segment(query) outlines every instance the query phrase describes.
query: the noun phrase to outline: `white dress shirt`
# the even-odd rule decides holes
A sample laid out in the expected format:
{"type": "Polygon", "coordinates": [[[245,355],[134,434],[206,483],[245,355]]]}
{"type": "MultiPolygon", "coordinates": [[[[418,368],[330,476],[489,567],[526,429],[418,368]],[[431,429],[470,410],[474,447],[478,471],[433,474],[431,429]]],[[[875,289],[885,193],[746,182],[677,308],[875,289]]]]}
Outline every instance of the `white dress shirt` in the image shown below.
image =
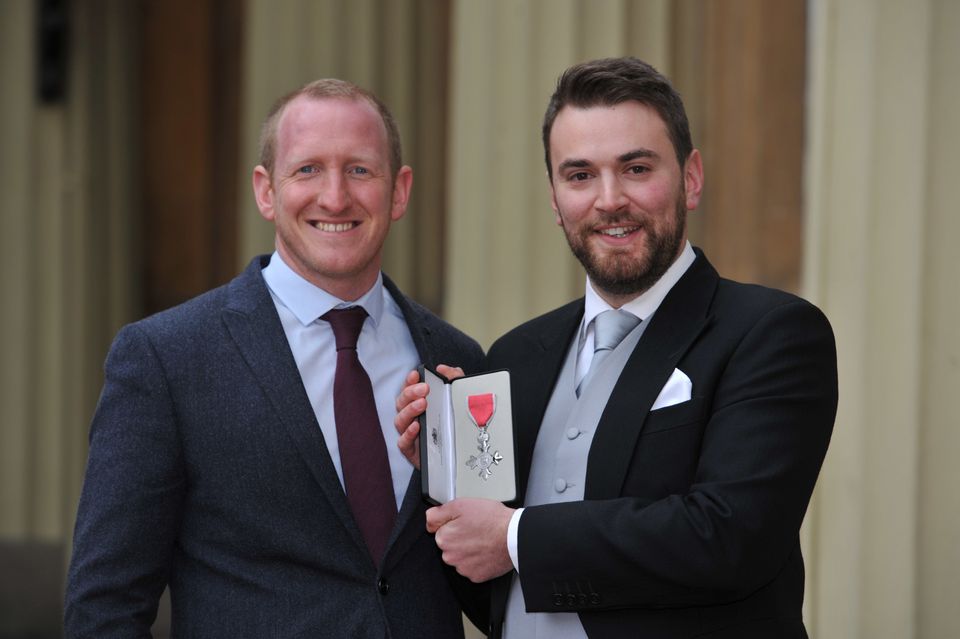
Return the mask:
{"type": "Polygon", "coordinates": [[[398,511],[406,492],[414,468],[395,445],[398,437],[394,426],[395,402],[403,387],[406,374],[417,367],[420,360],[408,328],[399,307],[385,288],[380,274],[371,289],[355,301],[341,300],[312,284],[293,271],[275,251],[262,273],[276,307],[305,389],[342,486],[343,477],[334,417],[333,388],[336,366],[336,352],[334,335],[329,323],[318,318],[331,309],[362,305],[370,317],[364,322],[357,346],[358,356],[371,381],[387,451],[398,511]]]}

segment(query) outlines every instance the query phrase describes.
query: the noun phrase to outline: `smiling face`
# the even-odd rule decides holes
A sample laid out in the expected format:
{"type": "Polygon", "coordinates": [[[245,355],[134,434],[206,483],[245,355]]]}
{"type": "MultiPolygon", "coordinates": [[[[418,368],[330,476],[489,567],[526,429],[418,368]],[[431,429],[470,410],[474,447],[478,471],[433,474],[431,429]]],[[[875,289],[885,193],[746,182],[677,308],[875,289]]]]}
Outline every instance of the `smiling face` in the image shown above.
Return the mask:
{"type": "Polygon", "coordinates": [[[316,99],[301,95],[286,106],[277,127],[275,160],[272,175],[262,165],[254,168],[253,183],[257,204],[263,217],[276,225],[276,249],[285,263],[306,280],[348,302],[357,299],[373,285],[381,266],[381,251],[391,222],[399,219],[405,212],[412,181],[412,170],[404,165],[395,177],[391,175],[386,129],[376,109],[367,100],[337,97],[316,99]]]}
{"type": "Polygon", "coordinates": [[[567,106],[558,113],[550,133],[551,183],[551,200],[558,224],[562,226],[572,251],[581,262],[597,292],[612,306],[618,307],[650,288],[681,253],[686,241],[686,212],[697,207],[702,185],[702,166],[699,154],[695,149],[687,159],[684,167],[680,167],[663,121],[654,109],[634,100],[613,105],[582,108],[567,106]]]}

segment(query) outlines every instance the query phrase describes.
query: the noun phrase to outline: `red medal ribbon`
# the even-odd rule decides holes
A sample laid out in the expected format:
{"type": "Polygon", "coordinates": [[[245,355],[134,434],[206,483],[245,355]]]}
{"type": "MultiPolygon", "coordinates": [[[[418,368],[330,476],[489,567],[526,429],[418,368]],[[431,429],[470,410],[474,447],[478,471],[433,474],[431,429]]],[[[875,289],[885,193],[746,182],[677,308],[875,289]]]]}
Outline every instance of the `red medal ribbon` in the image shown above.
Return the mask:
{"type": "Polygon", "coordinates": [[[494,393],[488,393],[481,395],[474,395],[468,396],[468,408],[470,413],[478,428],[485,428],[492,417],[494,410],[494,393]]]}

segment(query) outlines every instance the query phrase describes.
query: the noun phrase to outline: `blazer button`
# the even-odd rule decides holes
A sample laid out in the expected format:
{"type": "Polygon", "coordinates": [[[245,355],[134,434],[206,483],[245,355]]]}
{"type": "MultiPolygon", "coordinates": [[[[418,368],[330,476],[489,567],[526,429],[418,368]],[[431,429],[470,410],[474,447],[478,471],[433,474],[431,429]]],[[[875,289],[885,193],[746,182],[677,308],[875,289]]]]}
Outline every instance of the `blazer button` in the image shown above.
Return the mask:
{"type": "Polygon", "coordinates": [[[553,603],[555,607],[561,607],[563,604],[563,595],[560,593],[554,593],[553,598],[553,603]]]}
{"type": "Polygon", "coordinates": [[[595,605],[599,605],[601,600],[601,597],[599,593],[594,592],[590,594],[590,604],[595,605]]]}
{"type": "Polygon", "coordinates": [[[576,595],[571,593],[567,595],[567,606],[572,608],[576,606],[577,600],[577,599],[576,595]]]}
{"type": "Polygon", "coordinates": [[[378,592],[382,595],[387,595],[389,591],[389,585],[387,581],[383,578],[379,578],[377,582],[377,586],[378,592]]]}

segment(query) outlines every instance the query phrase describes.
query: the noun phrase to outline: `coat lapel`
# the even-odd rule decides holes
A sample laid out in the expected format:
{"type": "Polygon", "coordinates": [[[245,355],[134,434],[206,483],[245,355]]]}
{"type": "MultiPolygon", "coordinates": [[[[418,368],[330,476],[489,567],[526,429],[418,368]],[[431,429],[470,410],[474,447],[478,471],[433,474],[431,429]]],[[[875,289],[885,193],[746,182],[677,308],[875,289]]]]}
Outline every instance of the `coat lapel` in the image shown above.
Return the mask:
{"type": "MultiPolygon", "coordinates": [[[[523,505],[535,444],[544,415],[569,348],[579,327],[584,311],[584,299],[580,298],[516,329],[521,337],[520,347],[511,342],[510,351],[496,358],[496,365],[508,364],[511,374],[511,389],[517,460],[518,504],[523,505]]],[[[512,572],[493,581],[491,585],[491,626],[498,632],[503,621],[511,580],[512,572]]]]}
{"type": "Polygon", "coordinates": [[[696,339],[709,325],[712,319],[708,312],[719,278],[716,272],[699,250],[696,260],[665,298],[627,362],[614,388],[602,415],[589,452],[584,499],[610,498],[619,495],[639,436],[651,407],[679,361],[696,339]]]}
{"type": "Polygon", "coordinates": [[[269,256],[261,256],[253,261],[244,273],[230,284],[230,299],[227,307],[223,312],[223,319],[228,331],[280,420],[344,527],[348,529],[360,548],[366,550],[347,501],[305,390],[273,301],[260,272],[269,260],[269,256]]]}
{"type": "Polygon", "coordinates": [[[584,310],[584,301],[582,297],[556,310],[541,321],[531,322],[520,329],[530,345],[529,349],[512,358],[511,369],[511,392],[513,399],[519,484],[519,503],[524,501],[529,471],[539,430],[556,381],[559,375],[570,344],[579,326],[584,310]]]}
{"type": "Polygon", "coordinates": [[[431,343],[432,326],[434,319],[431,315],[418,311],[403,294],[397,286],[387,275],[383,273],[383,284],[400,309],[411,335],[414,344],[422,363],[429,367],[434,368],[437,364],[431,343]]]}
{"type": "MultiPolygon", "coordinates": [[[[398,514],[388,545],[388,550],[386,554],[384,571],[395,564],[424,531],[422,515],[425,509],[421,493],[421,476],[419,470],[414,470],[398,514]]],[[[404,318],[421,361],[428,366],[435,367],[437,362],[431,345],[432,324],[433,320],[432,316],[418,311],[407,299],[393,282],[384,273],[383,280],[385,287],[399,307],[404,318]]]]}

